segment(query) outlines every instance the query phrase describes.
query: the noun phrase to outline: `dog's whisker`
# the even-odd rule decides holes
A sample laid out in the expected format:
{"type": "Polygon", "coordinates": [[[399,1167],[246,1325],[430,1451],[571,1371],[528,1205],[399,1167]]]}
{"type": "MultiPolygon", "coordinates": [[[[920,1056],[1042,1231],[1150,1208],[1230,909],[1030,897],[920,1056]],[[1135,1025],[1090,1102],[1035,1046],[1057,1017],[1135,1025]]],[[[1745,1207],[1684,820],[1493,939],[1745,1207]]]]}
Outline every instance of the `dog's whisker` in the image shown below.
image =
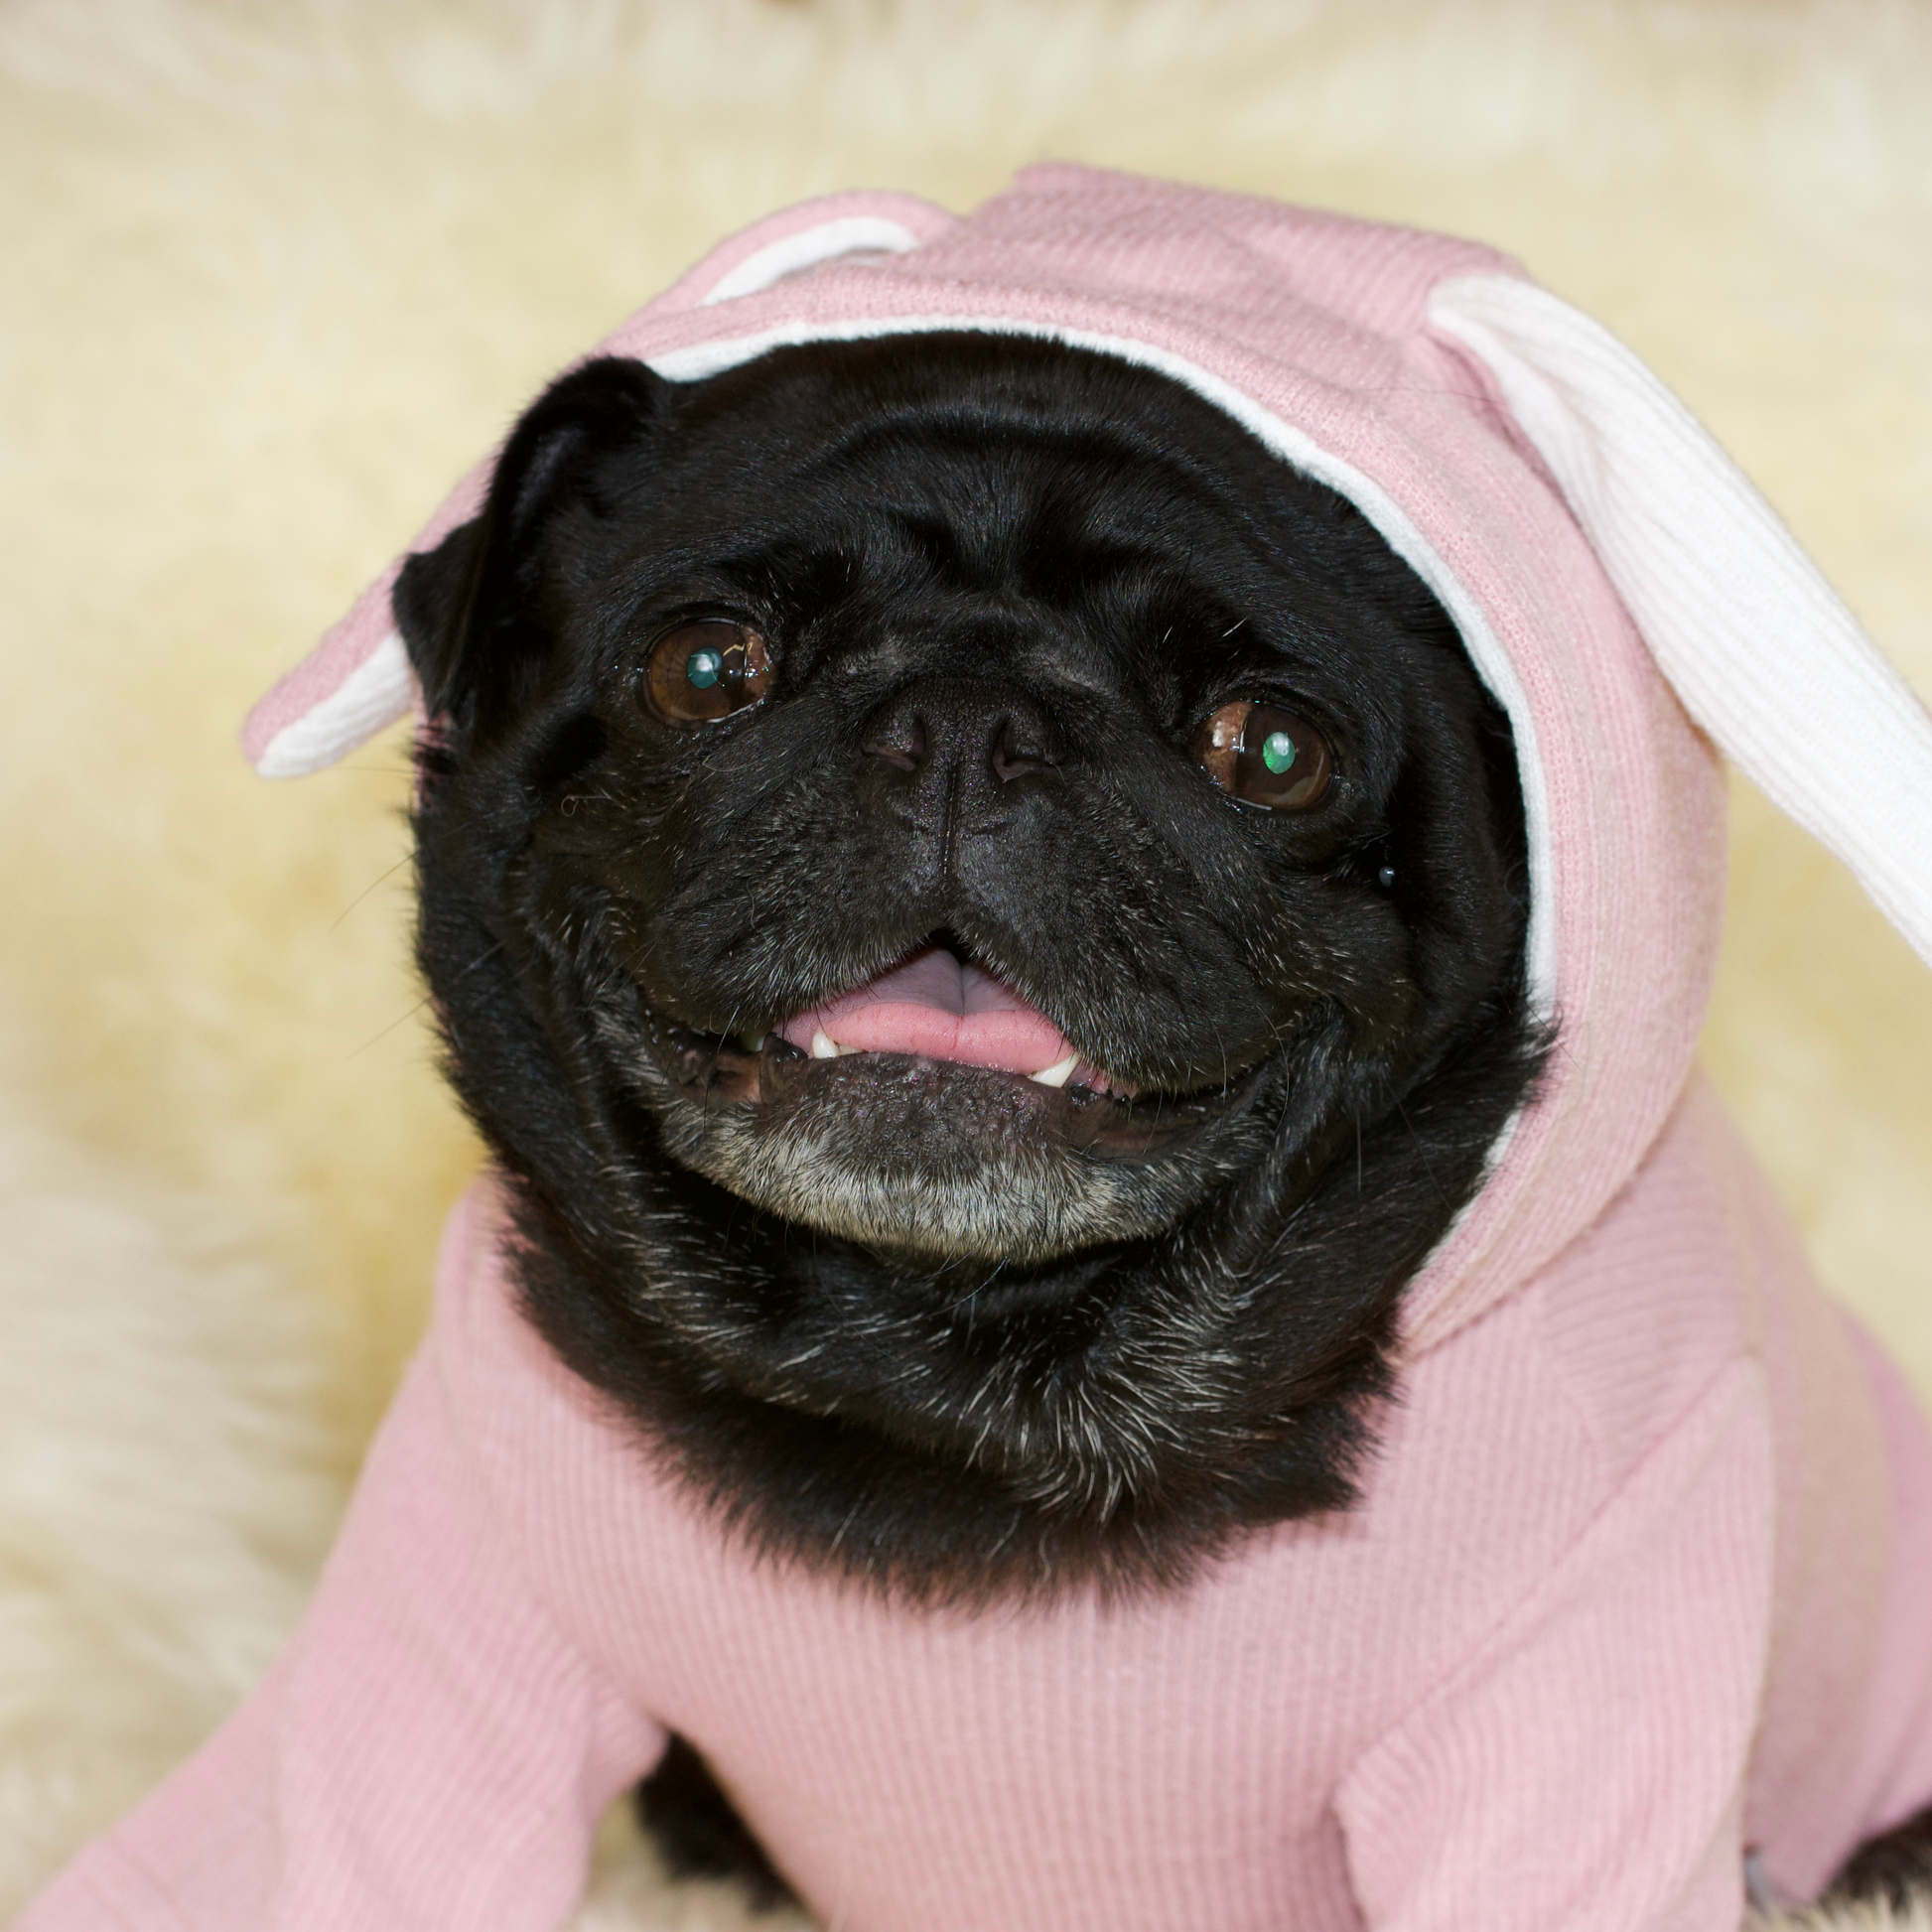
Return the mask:
{"type": "Polygon", "coordinates": [[[346,1057],[353,1058],[372,1047],[421,1013],[430,1002],[431,995],[424,995],[403,1014],[351,1050],[346,1057]]]}
{"type": "Polygon", "coordinates": [[[384,870],[349,901],[330,924],[328,931],[332,933],[346,919],[353,910],[394,874],[412,862],[413,854],[406,853],[393,864],[384,870]]]}

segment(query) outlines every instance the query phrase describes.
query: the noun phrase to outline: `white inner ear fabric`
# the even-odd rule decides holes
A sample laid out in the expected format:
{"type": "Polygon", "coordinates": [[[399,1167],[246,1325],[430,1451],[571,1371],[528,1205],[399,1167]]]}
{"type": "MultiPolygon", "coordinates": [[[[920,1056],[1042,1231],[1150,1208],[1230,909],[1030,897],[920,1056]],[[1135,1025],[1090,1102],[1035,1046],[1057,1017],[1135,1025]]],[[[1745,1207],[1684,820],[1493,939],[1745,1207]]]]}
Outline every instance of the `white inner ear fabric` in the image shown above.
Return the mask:
{"type": "Polygon", "coordinates": [[[392,629],[336,691],[276,735],[261,756],[256,767],[263,777],[278,778],[308,775],[326,768],[408,712],[416,694],[413,674],[400,633],[392,629]]]}
{"type": "Polygon", "coordinates": [[[790,234],[748,257],[722,277],[702,298],[705,306],[759,292],[789,275],[842,255],[863,251],[903,253],[917,246],[917,238],[901,224],[881,216],[846,216],[790,234]]]}
{"type": "Polygon", "coordinates": [[[1507,276],[1470,276],[1444,283],[1431,299],[1431,322],[1465,345],[1490,369],[1514,418],[1544,459],[1667,679],[1696,723],[1778,806],[1848,864],[1875,904],[1927,962],[1932,964],[1932,719],[1746,479],[1663,383],[1609,332],[1545,289],[1507,276]]]}

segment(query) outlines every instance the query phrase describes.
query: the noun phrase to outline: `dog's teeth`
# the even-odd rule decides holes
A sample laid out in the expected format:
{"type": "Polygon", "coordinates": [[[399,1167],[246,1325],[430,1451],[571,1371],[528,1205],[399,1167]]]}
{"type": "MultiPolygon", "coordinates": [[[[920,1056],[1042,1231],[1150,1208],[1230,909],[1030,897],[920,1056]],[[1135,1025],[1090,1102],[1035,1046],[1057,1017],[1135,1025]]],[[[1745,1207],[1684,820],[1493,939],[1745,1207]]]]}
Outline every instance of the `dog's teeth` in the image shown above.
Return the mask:
{"type": "Polygon", "coordinates": [[[1077,1052],[1048,1067],[1028,1075],[1032,1080],[1055,1088],[1064,1087],[1078,1061],[1077,1052]]]}
{"type": "Polygon", "coordinates": [[[754,1037],[741,1037],[741,1043],[746,1051],[756,1053],[761,1051],[767,1035],[761,1034],[754,1037]]]}
{"type": "Polygon", "coordinates": [[[814,1059],[831,1059],[839,1056],[839,1048],[822,1029],[814,1032],[811,1043],[811,1054],[814,1059]]]}

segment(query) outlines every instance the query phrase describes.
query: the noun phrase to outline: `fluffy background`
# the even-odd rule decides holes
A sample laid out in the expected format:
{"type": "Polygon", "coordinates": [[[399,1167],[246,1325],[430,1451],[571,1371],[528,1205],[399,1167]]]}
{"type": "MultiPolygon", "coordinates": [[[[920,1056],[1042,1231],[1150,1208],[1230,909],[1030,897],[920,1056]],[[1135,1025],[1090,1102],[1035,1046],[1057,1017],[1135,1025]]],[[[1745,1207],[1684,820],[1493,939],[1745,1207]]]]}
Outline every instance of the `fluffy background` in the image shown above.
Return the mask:
{"type": "MultiPolygon", "coordinates": [[[[297,1613],[355,1461],[419,1325],[437,1224],[477,1154],[439,1085],[407,956],[404,744],[392,735],[339,771],[288,786],[253,779],[231,744],[244,707],[333,619],[548,374],[727,231],[788,201],[855,185],[898,186],[964,208],[1030,158],[1070,156],[1455,229],[1501,243],[1644,352],[1741,460],[1921,692],[1932,692],[1932,9],[1900,0],[545,0],[535,3],[0,0],[0,1914],[205,1732],[249,1684],[297,1613]]],[[[1705,1056],[1805,1229],[1819,1268],[1932,1389],[1932,984],[1831,861],[1739,789],[1729,929],[1705,1056]]],[[[586,1925],[722,1927],[739,1921],[719,1900],[666,1891],[618,1827],[586,1925]]]]}

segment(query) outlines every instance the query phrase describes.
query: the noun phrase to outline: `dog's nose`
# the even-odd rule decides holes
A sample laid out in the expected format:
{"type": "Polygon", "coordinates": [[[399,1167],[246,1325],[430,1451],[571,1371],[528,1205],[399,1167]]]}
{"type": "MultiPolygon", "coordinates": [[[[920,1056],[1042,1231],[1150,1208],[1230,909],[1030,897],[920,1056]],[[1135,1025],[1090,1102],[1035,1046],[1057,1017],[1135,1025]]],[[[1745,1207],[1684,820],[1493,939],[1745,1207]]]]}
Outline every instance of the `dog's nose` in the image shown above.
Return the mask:
{"type": "Polygon", "coordinates": [[[925,690],[908,691],[871,723],[861,743],[865,755],[901,773],[953,772],[967,789],[983,788],[1000,799],[1031,782],[1057,777],[1059,764],[1045,720],[1028,703],[1007,693],[925,690]]]}

